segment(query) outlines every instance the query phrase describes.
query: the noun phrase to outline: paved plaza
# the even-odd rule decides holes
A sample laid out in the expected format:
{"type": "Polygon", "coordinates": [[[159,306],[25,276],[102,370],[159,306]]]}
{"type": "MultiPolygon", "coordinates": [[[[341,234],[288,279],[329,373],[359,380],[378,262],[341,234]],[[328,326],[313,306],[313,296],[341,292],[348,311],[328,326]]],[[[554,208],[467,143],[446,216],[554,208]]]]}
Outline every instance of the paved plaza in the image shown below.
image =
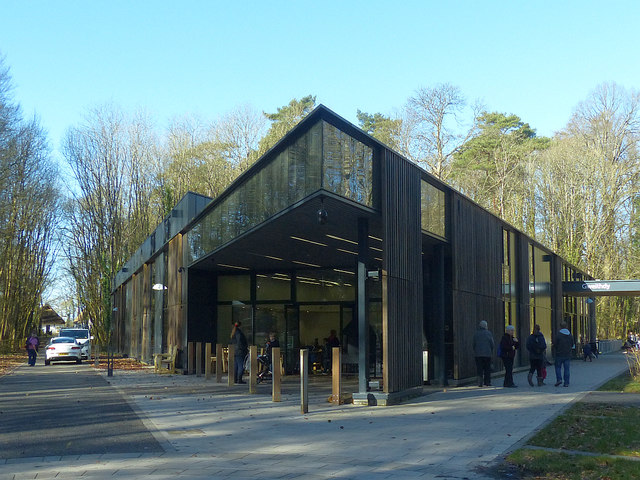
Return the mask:
{"type": "MultiPolygon", "coordinates": [[[[480,479],[487,478],[482,472],[509,452],[568,405],[628,368],[625,357],[621,352],[602,356],[593,362],[573,361],[569,388],[554,387],[555,377],[551,366],[546,386],[529,388],[524,371],[513,375],[519,388],[510,389],[497,386],[480,388],[472,386],[429,390],[428,394],[401,405],[387,407],[337,406],[327,403],[329,378],[310,381],[309,413],[301,414],[299,389],[288,376],[280,403],[271,402],[270,385],[260,385],[257,394],[250,395],[246,385],[232,387],[196,376],[158,375],[145,371],[115,371],[113,378],[99,372],[130,404],[162,448],[163,452],[132,452],[17,458],[4,458],[0,451],[0,479],[53,478],[123,478],[280,479],[480,479]]],[[[21,366],[11,375],[29,375],[29,367],[21,366]]],[[[493,384],[502,385],[502,378],[497,377],[493,384]]]]}

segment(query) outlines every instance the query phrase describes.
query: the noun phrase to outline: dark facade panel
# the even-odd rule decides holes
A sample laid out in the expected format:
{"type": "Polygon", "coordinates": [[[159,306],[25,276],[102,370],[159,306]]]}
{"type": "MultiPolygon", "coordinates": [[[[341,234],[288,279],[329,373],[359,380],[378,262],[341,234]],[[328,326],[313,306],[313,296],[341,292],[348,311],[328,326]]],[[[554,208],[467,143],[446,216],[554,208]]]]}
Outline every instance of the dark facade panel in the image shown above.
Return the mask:
{"type": "Polygon", "coordinates": [[[382,179],[382,217],[384,246],[383,261],[386,288],[383,292],[383,326],[386,343],[385,347],[384,384],[385,392],[399,392],[422,385],[422,263],[421,254],[422,250],[420,216],[420,172],[417,167],[390,151],[386,150],[383,158],[382,179]]]}
{"type": "Polygon", "coordinates": [[[479,322],[483,320],[487,321],[496,341],[498,341],[504,329],[504,309],[502,299],[502,222],[488,212],[456,193],[452,193],[452,215],[451,228],[453,271],[452,283],[453,305],[453,336],[456,347],[454,351],[454,378],[459,379],[475,376],[475,365],[473,356],[472,339],[479,322]]]}

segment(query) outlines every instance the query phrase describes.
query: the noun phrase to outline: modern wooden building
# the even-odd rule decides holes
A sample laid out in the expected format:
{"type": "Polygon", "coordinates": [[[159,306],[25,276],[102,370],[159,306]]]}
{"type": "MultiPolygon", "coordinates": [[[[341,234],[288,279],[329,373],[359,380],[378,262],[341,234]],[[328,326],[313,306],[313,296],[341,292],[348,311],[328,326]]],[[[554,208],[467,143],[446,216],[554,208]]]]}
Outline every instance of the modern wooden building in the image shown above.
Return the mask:
{"type": "MultiPolygon", "coordinates": [[[[358,374],[359,384],[356,401],[388,405],[420,393],[425,382],[459,384],[476,377],[471,340],[479,322],[485,319],[498,342],[507,324],[514,324],[518,337],[525,338],[537,322],[548,340],[564,317],[570,320],[575,339],[595,337],[595,314],[587,298],[563,295],[562,281],[588,279],[580,270],[326,108],[320,105],[216,199],[188,193],[117,275],[114,284],[114,337],[120,351],[145,360],[175,344],[180,350],[179,364],[186,365],[186,342],[228,343],[232,321],[241,320],[250,343],[262,345],[270,330],[277,333],[284,352],[286,371],[296,373],[300,347],[317,348],[332,329],[338,332],[343,354],[344,372],[358,374]],[[370,379],[379,379],[380,390],[370,390],[370,379]]],[[[515,367],[529,363],[525,351],[517,356],[515,367]]]]}

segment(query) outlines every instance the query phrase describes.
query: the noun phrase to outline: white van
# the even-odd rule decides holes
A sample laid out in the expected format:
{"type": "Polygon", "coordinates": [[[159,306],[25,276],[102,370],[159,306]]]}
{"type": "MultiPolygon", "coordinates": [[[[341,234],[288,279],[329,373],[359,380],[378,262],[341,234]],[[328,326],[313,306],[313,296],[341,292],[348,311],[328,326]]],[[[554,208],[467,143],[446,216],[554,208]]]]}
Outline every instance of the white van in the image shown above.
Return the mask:
{"type": "Polygon", "coordinates": [[[82,347],[81,353],[82,359],[89,359],[91,354],[91,338],[90,334],[89,329],[79,328],[62,328],[59,332],[59,337],[71,337],[76,339],[77,343],[81,345],[82,347]]]}

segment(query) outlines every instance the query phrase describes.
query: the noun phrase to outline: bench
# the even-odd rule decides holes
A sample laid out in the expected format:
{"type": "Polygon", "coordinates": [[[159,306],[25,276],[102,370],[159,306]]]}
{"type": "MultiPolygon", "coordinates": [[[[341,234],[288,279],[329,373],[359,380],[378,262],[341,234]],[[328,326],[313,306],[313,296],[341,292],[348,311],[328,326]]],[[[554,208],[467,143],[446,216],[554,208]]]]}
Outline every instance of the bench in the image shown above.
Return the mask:
{"type": "Polygon", "coordinates": [[[170,345],[167,353],[154,354],[154,371],[157,373],[166,373],[175,374],[175,365],[177,353],[177,346],[173,345],[170,345]]]}

